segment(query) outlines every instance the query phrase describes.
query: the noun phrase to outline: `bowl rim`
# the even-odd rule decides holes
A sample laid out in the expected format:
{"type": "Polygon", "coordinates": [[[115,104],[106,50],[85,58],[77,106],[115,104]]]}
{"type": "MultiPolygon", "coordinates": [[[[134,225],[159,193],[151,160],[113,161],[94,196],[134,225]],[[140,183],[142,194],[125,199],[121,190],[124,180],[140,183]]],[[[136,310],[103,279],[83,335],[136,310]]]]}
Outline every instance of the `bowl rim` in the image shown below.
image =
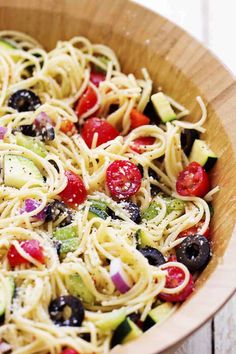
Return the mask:
{"type": "MultiPolygon", "coordinates": [[[[155,326],[139,338],[123,346],[118,346],[111,351],[112,354],[133,354],[134,350],[138,354],[156,354],[170,348],[190,335],[198,328],[206,322],[223,306],[234,293],[236,289],[236,266],[234,250],[236,249],[236,226],[232,233],[230,241],[220,262],[201,288],[197,290],[199,293],[181,306],[181,311],[178,311],[171,317],[159,326],[155,326]],[[201,306],[201,311],[199,311],[199,298],[206,300],[201,306]],[[174,337],[170,335],[170,329],[174,329],[175,333],[174,337]],[[230,272],[232,277],[226,277],[225,274],[230,272]]],[[[125,0],[116,0],[117,9],[124,11],[134,12],[144,15],[152,21],[159,20],[168,24],[168,32],[177,30],[181,35],[181,44],[186,43],[185,52],[185,56],[190,58],[192,54],[192,50],[189,45],[189,41],[207,57],[212,66],[221,71],[221,79],[227,83],[224,87],[220,84],[215,90],[213,95],[209,89],[201,81],[196,74],[192,75],[191,79],[194,85],[199,88],[217,116],[222,117],[228,113],[236,99],[236,82],[227,68],[206,48],[184,30],[162,16],[136,3],[125,0]]],[[[0,7],[5,8],[32,8],[38,11],[39,5],[38,0],[12,0],[8,2],[4,0],[0,0],[0,7]]],[[[96,7],[98,0],[57,0],[57,12],[61,13],[66,10],[72,15],[74,11],[74,7],[78,5],[79,1],[83,4],[87,2],[96,7]]],[[[234,162],[236,159],[236,124],[233,129],[229,119],[225,117],[220,121],[226,132],[234,153],[234,162]]],[[[52,2],[47,0],[40,0],[40,11],[51,11],[53,7],[52,2]]],[[[188,78],[190,73],[183,63],[177,62],[175,66],[179,70],[188,78]]],[[[104,7],[113,6],[115,2],[114,0],[100,0],[104,7]]],[[[203,70],[206,64],[199,62],[200,66],[203,70]]]]}

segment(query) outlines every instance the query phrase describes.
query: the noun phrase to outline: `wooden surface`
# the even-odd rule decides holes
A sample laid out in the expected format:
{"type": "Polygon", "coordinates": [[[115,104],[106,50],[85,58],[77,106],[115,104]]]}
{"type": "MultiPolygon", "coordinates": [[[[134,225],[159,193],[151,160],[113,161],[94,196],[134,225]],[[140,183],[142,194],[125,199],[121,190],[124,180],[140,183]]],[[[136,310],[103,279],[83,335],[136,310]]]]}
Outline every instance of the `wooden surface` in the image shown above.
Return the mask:
{"type": "MultiPolygon", "coordinates": [[[[147,67],[152,77],[156,79],[156,84],[161,85],[166,92],[193,110],[192,118],[197,119],[199,112],[196,108],[195,97],[200,94],[208,105],[207,139],[220,158],[212,173],[212,183],[224,187],[216,197],[214,205],[215,213],[212,225],[214,240],[214,257],[197,282],[197,292],[172,317],[161,326],[150,330],[137,340],[121,348],[116,348],[113,353],[132,354],[152,354],[160,352],[179,341],[192,332],[211,317],[219,307],[223,305],[235,288],[236,280],[236,265],[235,260],[236,238],[233,229],[236,217],[235,204],[236,167],[235,154],[236,128],[235,124],[236,100],[236,85],[234,80],[218,61],[213,57],[199,44],[168,21],[136,7],[125,0],[66,0],[62,1],[34,0],[0,0],[0,28],[18,29],[30,33],[49,47],[58,39],[68,38],[77,34],[86,35],[93,41],[106,43],[115,49],[126,72],[139,73],[140,67],[147,67]]],[[[202,328],[199,338],[192,336],[183,349],[173,349],[176,353],[201,354],[209,354],[212,350],[211,341],[211,325],[206,325],[206,329],[202,328]]],[[[224,352],[220,343],[216,343],[212,346],[217,354],[234,354],[231,347],[224,352]]],[[[217,339],[222,333],[219,324],[223,325],[221,319],[217,317],[214,324],[217,339]]],[[[191,1],[195,14],[200,13],[195,1],[191,1]]],[[[204,35],[204,29],[197,29],[197,21],[194,26],[195,30],[204,35]]],[[[235,321],[227,314],[227,324],[235,321]]],[[[230,333],[223,335],[230,342],[230,333]]],[[[203,19],[200,26],[205,26],[203,19]]]]}
{"type": "MultiPolygon", "coordinates": [[[[193,1],[185,0],[136,0],[136,2],[156,11],[182,27],[211,49],[228,67],[236,75],[236,54],[235,47],[229,39],[233,33],[236,33],[236,21],[234,20],[236,8],[235,0],[227,0],[227,7],[225,1],[221,0],[197,0],[193,1]]],[[[227,354],[232,354],[236,353],[236,294],[213,319],[215,320],[210,321],[182,344],[166,352],[165,354],[227,354]]]]}

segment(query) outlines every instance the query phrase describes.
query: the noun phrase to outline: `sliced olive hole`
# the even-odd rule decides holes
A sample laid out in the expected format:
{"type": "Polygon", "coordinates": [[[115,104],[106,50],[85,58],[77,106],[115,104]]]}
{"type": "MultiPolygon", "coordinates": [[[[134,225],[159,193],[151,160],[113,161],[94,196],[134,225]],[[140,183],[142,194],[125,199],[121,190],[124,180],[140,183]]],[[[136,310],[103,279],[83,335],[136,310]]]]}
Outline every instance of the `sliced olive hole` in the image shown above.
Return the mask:
{"type": "Polygon", "coordinates": [[[186,249],[186,257],[187,255],[188,259],[192,260],[191,259],[197,258],[197,257],[199,254],[199,246],[197,244],[193,244],[189,246],[186,249]]]}

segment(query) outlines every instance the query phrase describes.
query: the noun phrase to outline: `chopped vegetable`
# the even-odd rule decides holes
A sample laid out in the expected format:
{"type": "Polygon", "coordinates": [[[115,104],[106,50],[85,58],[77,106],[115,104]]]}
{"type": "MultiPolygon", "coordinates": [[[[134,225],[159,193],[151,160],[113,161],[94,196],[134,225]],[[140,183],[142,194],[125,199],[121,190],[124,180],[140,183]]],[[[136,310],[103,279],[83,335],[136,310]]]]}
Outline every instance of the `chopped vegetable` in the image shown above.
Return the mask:
{"type": "Polygon", "coordinates": [[[99,87],[100,83],[104,81],[106,77],[104,73],[98,72],[91,72],[90,77],[90,81],[97,87],[99,87]]]}
{"type": "Polygon", "coordinates": [[[16,136],[16,144],[30,150],[35,153],[42,157],[46,157],[47,153],[47,151],[44,143],[37,138],[32,137],[23,135],[22,133],[17,133],[16,136]]]}
{"type": "MultiPolygon", "coordinates": [[[[204,221],[200,221],[195,225],[187,229],[182,231],[178,236],[178,238],[190,236],[190,235],[201,234],[201,232],[200,232],[204,223],[204,221]]],[[[208,226],[206,230],[202,235],[209,240],[210,238],[210,229],[208,226]]]]}
{"type": "Polygon", "coordinates": [[[131,129],[135,129],[136,128],[144,125],[148,125],[150,123],[150,119],[146,116],[140,112],[133,108],[131,111],[130,116],[131,125],[131,129]]]}
{"type": "MultiPolygon", "coordinates": [[[[33,240],[29,240],[21,242],[20,243],[20,247],[33,258],[34,258],[39,262],[43,264],[45,263],[45,257],[44,257],[42,248],[38,240],[35,240],[31,239],[33,240]]],[[[7,256],[9,262],[12,268],[22,264],[29,264],[29,261],[20,255],[14,245],[11,245],[8,251],[7,256]]]]}
{"type": "Polygon", "coordinates": [[[74,274],[67,277],[66,278],[66,284],[70,294],[71,294],[74,296],[78,297],[84,302],[88,304],[93,304],[95,300],[95,298],[92,292],[87,288],[79,274],[74,274]]]}
{"type": "Polygon", "coordinates": [[[130,289],[132,286],[132,282],[128,275],[127,275],[123,269],[123,266],[121,260],[118,258],[116,258],[112,260],[110,264],[110,275],[113,282],[117,290],[121,293],[125,293],[130,290],[130,289]]]}
{"type": "Polygon", "coordinates": [[[82,323],[85,315],[84,310],[84,308],[82,302],[77,298],[73,296],[69,295],[65,296],[61,296],[51,301],[48,311],[52,321],[57,325],[60,326],[64,326],[79,327],[82,323]],[[64,308],[69,307],[71,311],[71,314],[69,318],[65,318],[64,308]]]}
{"type": "Polygon", "coordinates": [[[161,92],[154,94],[151,96],[151,100],[156,111],[159,116],[164,123],[169,122],[175,119],[176,119],[176,115],[170,104],[165,95],[161,92]]]}
{"type": "Polygon", "coordinates": [[[113,196],[119,199],[124,199],[128,198],[137,193],[141,185],[142,177],[140,172],[137,166],[131,162],[124,160],[116,160],[108,166],[106,174],[106,183],[110,191],[113,196]]]}
{"type": "Polygon", "coordinates": [[[11,95],[9,99],[8,104],[11,108],[15,109],[19,112],[34,111],[41,105],[41,102],[39,98],[34,92],[30,90],[23,89],[15,92],[11,95]]]}
{"type": "Polygon", "coordinates": [[[118,344],[123,344],[128,342],[136,338],[142,334],[142,333],[141,329],[131,320],[132,319],[126,318],[116,329],[113,334],[113,336],[111,342],[111,347],[113,347],[117,345],[118,344]]]}
{"type": "Polygon", "coordinates": [[[120,325],[120,323],[124,321],[126,316],[125,314],[125,310],[123,308],[118,310],[113,310],[113,311],[108,313],[104,313],[101,320],[99,320],[96,324],[99,328],[105,331],[114,330],[120,325]]]}
{"type": "Polygon", "coordinates": [[[96,93],[92,87],[90,86],[89,86],[80,98],[76,106],[75,110],[78,117],[79,118],[83,115],[89,111],[97,104],[98,98],[96,93]]]}
{"type": "Polygon", "coordinates": [[[176,184],[176,189],[179,194],[183,196],[192,196],[203,197],[209,191],[210,187],[209,179],[207,174],[205,170],[196,162],[191,162],[179,175],[176,184]]]}
{"type": "Polygon", "coordinates": [[[214,152],[209,148],[205,141],[197,139],[196,139],[193,144],[191,152],[189,158],[190,162],[194,161],[198,163],[202,166],[207,170],[211,169],[214,165],[218,159],[214,152]]]}
{"type": "Polygon", "coordinates": [[[146,208],[142,214],[142,219],[147,220],[147,221],[151,220],[156,217],[159,213],[161,209],[160,210],[160,206],[156,201],[152,201],[147,209],[146,208]]]}
{"type": "Polygon", "coordinates": [[[166,302],[166,303],[161,304],[156,307],[149,312],[148,315],[145,320],[143,326],[143,330],[145,331],[147,330],[156,324],[161,322],[164,320],[172,313],[174,305],[170,302],[166,302]]]}
{"type": "Polygon", "coordinates": [[[7,132],[7,128],[2,126],[0,126],[0,140],[3,140],[6,133],[7,132]]]}
{"type": "Polygon", "coordinates": [[[73,171],[68,170],[64,172],[67,179],[67,185],[63,191],[59,194],[62,200],[67,204],[72,207],[75,207],[82,203],[86,200],[87,196],[87,192],[85,187],[83,181],[80,176],[76,175],[73,171]]]}
{"type": "Polygon", "coordinates": [[[66,120],[62,120],[60,128],[61,131],[69,136],[71,136],[78,133],[78,131],[74,123],[71,121],[67,119],[66,120]]]}
{"type": "Polygon", "coordinates": [[[99,118],[91,118],[86,121],[84,125],[81,133],[82,137],[88,146],[90,148],[91,148],[95,132],[96,134],[97,132],[97,139],[96,146],[100,146],[100,145],[112,140],[119,136],[119,132],[109,123],[106,121],[99,118]]]}
{"type": "Polygon", "coordinates": [[[145,147],[148,146],[153,145],[155,141],[155,138],[153,137],[140,137],[131,142],[130,147],[132,150],[140,154],[144,152],[145,152],[145,147]]]}
{"type": "MultiPolygon", "coordinates": [[[[38,208],[41,204],[41,203],[33,199],[29,198],[25,200],[24,204],[24,208],[22,210],[21,208],[21,213],[25,213],[24,212],[28,213],[38,208]]],[[[39,220],[45,220],[46,214],[45,209],[43,209],[43,210],[34,216],[35,217],[39,220]]]]}

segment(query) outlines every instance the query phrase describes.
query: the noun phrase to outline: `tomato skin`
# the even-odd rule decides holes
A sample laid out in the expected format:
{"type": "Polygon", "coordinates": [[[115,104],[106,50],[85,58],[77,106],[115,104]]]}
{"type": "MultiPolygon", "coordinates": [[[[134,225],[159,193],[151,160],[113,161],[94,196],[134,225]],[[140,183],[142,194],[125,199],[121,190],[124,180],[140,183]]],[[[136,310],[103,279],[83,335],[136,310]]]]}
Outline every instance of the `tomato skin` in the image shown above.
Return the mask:
{"type": "MultiPolygon", "coordinates": [[[[181,302],[185,301],[188,296],[193,292],[194,288],[194,283],[191,273],[190,276],[189,281],[185,288],[178,293],[174,294],[172,294],[160,293],[158,296],[161,300],[169,302],[181,302]]],[[[168,274],[166,278],[166,282],[165,287],[168,288],[175,288],[179,286],[184,280],[185,276],[183,271],[179,268],[177,267],[171,266],[165,269],[166,271],[167,269],[168,274]]]]}
{"type": "Polygon", "coordinates": [[[208,176],[206,172],[202,166],[196,162],[192,162],[182,171],[181,171],[178,177],[176,184],[176,189],[178,193],[179,194],[183,196],[193,196],[202,197],[208,192],[210,188],[210,184],[208,176]]]}
{"type": "Polygon", "coordinates": [[[104,81],[105,81],[106,76],[105,75],[104,73],[96,72],[91,72],[90,75],[90,81],[97,87],[99,87],[100,83],[104,81]]]}
{"type": "Polygon", "coordinates": [[[153,137],[140,137],[131,142],[130,147],[132,150],[140,154],[145,151],[144,148],[145,146],[149,145],[153,145],[155,141],[155,138],[153,137]]]}
{"type": "Polygon", "coordinates": [[[84,114],[94,107],[96,105],[97,101],[98,100],[97,95],[93,88],[90,86],[88,86],[88,87],[83,94],[79,99],[75,109],[76,113],[79,119],[83,114],[84,114]]]}
{"type": "Polygon", "coordinates": [[[111,124],[106,121],[99,118],[93,117],[95,118],[91,118],[87,119],[83,127],[81,134],[82,137],[88,146],[90,148],[91,148],[94,134],[98,133],[97,145],[95,146],[98,146],[109,141],[114,139],[119,135],[119,131],[112,126],[111,124]]]}
{"type": "Polygon", "coordinates": [[[60,353],[63,354],[78,354],[80,353],[75,350],[70,348],[67,348],[65,349],[60,353]]]}
{"type": "Polygon", "coordinates": [[[178,238],[190,236],[190,235],[201,234],[209,240],[210,238],[210,228],[208,227],[204,233],[201,233],[200,230],[202,227],[204,223],[204,221],[200,221],[195,225],[187,229],[182,231],[178,236],[178,238]]]}
{"type": "Polygon", "coordinates": [[[67,180],[67,185],[63,191],[59,194],[62,200],[68,205],[72,207],[75,207],[82,203],[86,200],[87,196],[87,192],[82,179],[76,174],[69,170],[65,171],[65,173],[67,180]]]}
{"type": "MultiPolygon", "coordinates": [[[[33,258],[34,258],[38,261],[43,264],[45,263],[45,259],[43,253],[42,248],[37,240],[28,240],[20,243],[21,248],[33,258]]],[[[30,262],[20,255],[14,245],[11,245],[8,251],[7,256],[9,262],[12,268],[13,267],[23,264],[30,264],[30,262]]]]}
{"type": "Polygon", "coordinates": [[[69,348],[64,349],[61,353],[62,354],[79,354],[76,350],[69,348]]]}
{"type": "Polygon", "coordinates": [[[148,125],[150,123],[150,119],[146,116],[137,110],[133,108],[131,111],[130,116],[131,125],[131,129],[135,129],[136,128],[144,125],[148,125]]]}
{"type": "Polygon", "coordinates": [[[66,119],[61,122],[60,130],[64,133],[70,136],[71,136],[78,133],[78,131],[74,123],[69,120],[66,119]]]}
{"type": "Polygon", "coordinates": [[[108,166],[106,173],[106,183],[111,194],[115,197],[119,199],[125,199],[130,197],[135,194],[139,189],[141,185],[142,177],[141,173],[136,165],[129,161],[123,160],[116,160],[108,166]]]}

